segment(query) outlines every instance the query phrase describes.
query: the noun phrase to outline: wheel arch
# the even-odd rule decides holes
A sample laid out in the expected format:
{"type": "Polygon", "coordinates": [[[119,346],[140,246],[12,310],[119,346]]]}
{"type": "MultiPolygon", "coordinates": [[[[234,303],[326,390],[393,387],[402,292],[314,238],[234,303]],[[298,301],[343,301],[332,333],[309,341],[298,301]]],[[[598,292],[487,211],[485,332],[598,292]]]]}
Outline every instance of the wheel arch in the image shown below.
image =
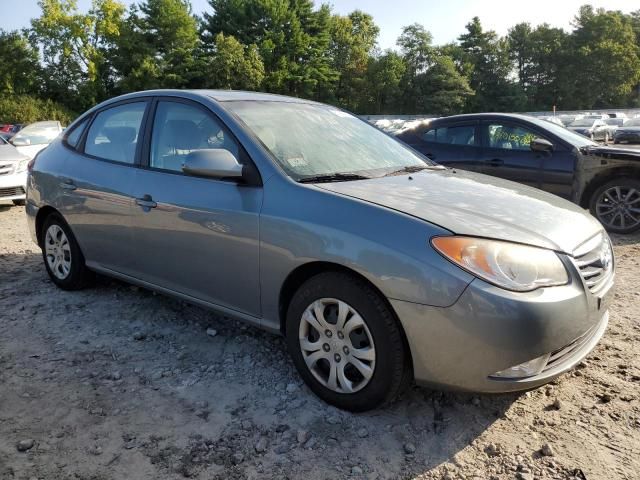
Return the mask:
{"type": "Polygon", "coordinates": [[[633,166],[623,166],[612,169],[597,175],[589,181],[580,198],[579,204],[584,208],[589,208],[591,198],[598,188],[610,181],[620,177],[630,177],[640,180],[640,163],[637,167],[633,166]]]}
{"type": "Polygon", "coordinates": [[[286,336],[286,316],[289,305],[295,293],[302,284],[309,279],[321,273],[334,272],[348,274],[364,282],[378,294],[393,316],[400,330],[405,348],[409,355],[408,362],[413,366],[413,358],[404,328],[395,310],[387,298],[376,285],[363,275],[356,271],[343,265],[331,262],[319,261],[313,261],[296,267],[287,277],[283,283],[280,290],[279,301],[279,310],[280,330],[281,334],[286,336]]]}
{"type": "Polygon", "coordinates": [[[42,247],[43,243],[43,233],[42,231],[45,220],[52,214],[56,214],[63,218],[59,211],[50,205],[47,205],[39,208],[35,220],[36,236],[39,246],[42,247]]]}

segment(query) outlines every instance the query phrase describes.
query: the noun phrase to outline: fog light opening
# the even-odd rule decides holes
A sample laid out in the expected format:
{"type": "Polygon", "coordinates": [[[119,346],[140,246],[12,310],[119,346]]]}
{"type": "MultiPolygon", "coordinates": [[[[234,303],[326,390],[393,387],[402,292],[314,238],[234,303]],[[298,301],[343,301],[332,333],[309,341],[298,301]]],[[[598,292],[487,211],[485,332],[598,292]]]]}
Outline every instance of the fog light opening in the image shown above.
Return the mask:
{"type": "Polygon", "coordinates": [[[488,377],[490,378],[501,379],[519,379],[531,377],[540,374],[547,364],[550,357],[550,353],[544,355],[528,361],[494,373],[488,377]]]}

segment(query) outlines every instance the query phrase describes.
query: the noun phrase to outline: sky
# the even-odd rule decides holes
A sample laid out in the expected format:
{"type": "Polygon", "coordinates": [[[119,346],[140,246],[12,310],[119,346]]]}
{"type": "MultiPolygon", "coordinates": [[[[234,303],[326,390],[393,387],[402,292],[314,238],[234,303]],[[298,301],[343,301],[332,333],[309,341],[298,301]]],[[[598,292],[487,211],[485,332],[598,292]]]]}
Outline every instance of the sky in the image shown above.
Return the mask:
{"type": "MultiPolygon", "coordinates": [[[[382,49],[393,48],[403,26],[413,23],[421,23],[433,34],[435,44],[441,44],[453,41],[465,30],[465,25],[475,16],[479,16],[485,29],[494,30],[501,35],[506,34],[509,28],[518,23],[526,21],[534,25],[545,23],[570,30],[572,20],[581,5],[588,3],[597,8],[601,7],[611,10],[621,10],[626,13],[640,9],[640,2],[634,0],[453,0],[330,0],[323,2],[315,0],[316,4],[323,3],[330,3],[336,13],[347,14],[356,9],[360,9],[372,15],[376,23],[380,28],[379,45],[382,49]]],[[[39,15],[38,0],[0,0],[0,29],[10,30],[28,27],[30,19],[39,15]]],[[[199,14],[210,8],[207,0],[191,0],[194,13],[199,14]]],[[[92,0],[77,0],[81,10],[88,10],[92,0]]],[[[139,0],[120,0],[127,4],[139,3],[139,0]]]]}

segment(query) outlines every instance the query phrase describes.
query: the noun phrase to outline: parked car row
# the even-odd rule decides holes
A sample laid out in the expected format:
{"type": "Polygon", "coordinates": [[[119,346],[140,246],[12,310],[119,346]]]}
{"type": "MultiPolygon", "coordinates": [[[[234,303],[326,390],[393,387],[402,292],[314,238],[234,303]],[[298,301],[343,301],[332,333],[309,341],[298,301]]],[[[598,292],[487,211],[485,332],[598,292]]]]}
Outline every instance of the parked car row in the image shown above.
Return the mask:
{"type": "MultiPolygon", "coordinates": [[[[397,137],[436,162],[446,166],[488,174],[532,186],[565,198],[589,210],[610,232],[629,233],[640,229],[640,152],[599,145],[585,136],[550,122],[526,115],[496,113],[464,115],[440,118],[418,127],[401,132],[397,137]]],[[[640,135],[640,127],[633,131],[616,134],[621,135],[640,135]]],[[[602,120],[587,120],[584,125],[594,125],[602,120]]]]}
{"type": "Polygon", "coordinates": [[[26,195],[27,163],[64,131],[59,121],[44,121],[34,123],[19,129],[7,139],[0,135],[0,201],[11,201],[16,205],[24,205],[26,195]]]}

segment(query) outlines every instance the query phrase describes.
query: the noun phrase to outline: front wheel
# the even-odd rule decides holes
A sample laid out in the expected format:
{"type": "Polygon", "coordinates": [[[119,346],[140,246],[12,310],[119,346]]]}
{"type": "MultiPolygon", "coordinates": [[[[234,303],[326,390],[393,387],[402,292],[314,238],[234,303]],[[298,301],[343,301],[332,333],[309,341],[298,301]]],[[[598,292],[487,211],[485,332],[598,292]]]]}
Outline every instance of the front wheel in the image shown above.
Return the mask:
{"type": "Polygon", "coordinates": [[[361,279],[344,273],[328,272],[313,277],[304,283],[295,294],[288,308],[286,328],[286,336],[289,352],[301,376],[314,393],[327,402],[339,408],[351,411],[365,411],[389,402],[398,396],[412,379],[411,365],[402,332],[394,315],[384,300],[371,286],[361,279]]]}
{"type": "Polygon", "coordinates": [[[628,234],[640,229],[640,180],[631,178],[617,178],[606,183],[597,189],[592,196],[590,203],[590,211],[603,225],[610,232],[628,234]]]}
{"type": "Polygon", "coordinates": [[[26,201],[22,199],[20,200],[13,200],[12,202],[14,206],[25,206],[26,201]]]}
{"type": "Polygon", "coordinates": [[[42,232],[42,250],[43,258],[48,275],[57,286],[65,290],[77,290],[85,287],[89,282],[92,275],[85,265],[85,261],[79,246],[67,223],[57,214],[51,214],[45,220],[42,232]]]}

